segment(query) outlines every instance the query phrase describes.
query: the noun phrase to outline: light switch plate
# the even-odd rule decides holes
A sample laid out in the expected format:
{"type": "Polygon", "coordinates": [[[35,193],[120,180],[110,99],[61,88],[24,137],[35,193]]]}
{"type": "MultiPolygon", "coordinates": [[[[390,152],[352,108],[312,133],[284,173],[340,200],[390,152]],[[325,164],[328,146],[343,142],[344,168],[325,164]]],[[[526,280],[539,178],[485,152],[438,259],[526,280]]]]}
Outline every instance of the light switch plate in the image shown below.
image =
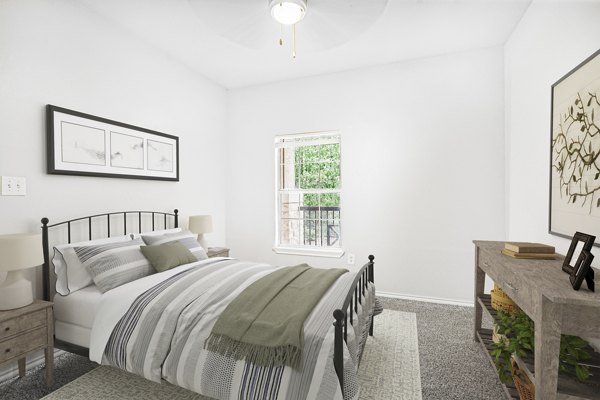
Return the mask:
{"type": "Polygon", "coordinates": [[[3,196],[26,196],[26,177],[14,177],[2,176],[2,185],[1,183],[2,190],[1,192],[3,196]]]}

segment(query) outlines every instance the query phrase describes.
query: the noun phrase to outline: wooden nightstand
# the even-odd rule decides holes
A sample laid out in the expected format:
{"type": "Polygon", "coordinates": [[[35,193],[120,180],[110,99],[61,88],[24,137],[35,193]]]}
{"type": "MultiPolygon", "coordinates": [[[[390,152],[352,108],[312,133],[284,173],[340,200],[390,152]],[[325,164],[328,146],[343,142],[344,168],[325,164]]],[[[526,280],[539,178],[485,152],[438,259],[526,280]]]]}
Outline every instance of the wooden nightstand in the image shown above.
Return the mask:
{"type": "Polygon", "coordinates": [[[37,350],[45,349],[46,381],[49,387],[54,384],[54,354],[53,303],[39,300],[35,300],[31,305],[12,310],[0,311],[0,364],[18,360],[19,376],[24,378],[26,370],[26,355],[37,350]]]}
{"type": "Polygon", "coordinates": [[[207,254],[209,258],[216,257],[229,257],[229,253],[230,249],[222,247],[209,247],[207,253],[207,254]]]}

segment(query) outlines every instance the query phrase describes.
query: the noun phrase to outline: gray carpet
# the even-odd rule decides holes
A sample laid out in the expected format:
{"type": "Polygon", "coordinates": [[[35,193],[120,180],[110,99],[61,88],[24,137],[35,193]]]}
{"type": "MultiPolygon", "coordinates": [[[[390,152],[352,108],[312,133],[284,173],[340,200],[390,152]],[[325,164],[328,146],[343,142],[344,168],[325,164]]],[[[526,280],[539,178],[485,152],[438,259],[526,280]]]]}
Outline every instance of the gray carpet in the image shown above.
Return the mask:
{"type": "MultiPolygon", "coordinates": [[[[494,371],[479,345],[472,340],[473,308],[391,299],[382,299],[385,308],[415,313],[417,321],[422,398],[426,400],[451,400],[455,399],[466,400],[500,400],[504,398],[503,392],[494,371]]],[[[23,379],[15,378],[0,384],[0,400],[37,400],[98,366],[79,356],[66,354],[56,358],[56,384],[48,390],[45,385],[43,367],[31,368],[23,379]]],[[[377,320],[374,327],[377,336],[377,320]]]]}
{"type": "MultiPolygon", "coordinates": [[[[381,298],[384,308],[416,313],[417,319],[421,374],[421,385],[424,400],[501,400],[506,398],[495,371],[482,349],[480,344],[473,341],[473,318],[474,308],[386,298],[381,298]]],[[[491,327],[491,319],[484,313],[484,326],[491,327]]]]}

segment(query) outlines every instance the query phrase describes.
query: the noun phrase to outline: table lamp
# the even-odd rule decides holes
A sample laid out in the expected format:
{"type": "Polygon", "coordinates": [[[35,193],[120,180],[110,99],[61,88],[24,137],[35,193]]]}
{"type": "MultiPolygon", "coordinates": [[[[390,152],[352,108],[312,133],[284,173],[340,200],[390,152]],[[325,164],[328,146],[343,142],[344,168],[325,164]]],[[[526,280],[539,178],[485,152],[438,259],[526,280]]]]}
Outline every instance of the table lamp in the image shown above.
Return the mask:
{"type": "Polygon", "coordinates": [[[208,246],[205,237],[204,239],[204,234],[213,232],[212,215],[196,215],[189,217],[188,229],[192,232],[198,234],[198,241],[205,250],[206,251],[208,250],[208,246]]]}
{"type": "Polygon", "coordinates": [[[12,234],[10,235],[0,235],[0,272],[8,272],[4,281],[0,283],[0,310],[8,310],[23,307],[33,302],[32,283],[23,276],[23,270],[43,264],[43,254],[41,236],[40,234],[12,234]]]}

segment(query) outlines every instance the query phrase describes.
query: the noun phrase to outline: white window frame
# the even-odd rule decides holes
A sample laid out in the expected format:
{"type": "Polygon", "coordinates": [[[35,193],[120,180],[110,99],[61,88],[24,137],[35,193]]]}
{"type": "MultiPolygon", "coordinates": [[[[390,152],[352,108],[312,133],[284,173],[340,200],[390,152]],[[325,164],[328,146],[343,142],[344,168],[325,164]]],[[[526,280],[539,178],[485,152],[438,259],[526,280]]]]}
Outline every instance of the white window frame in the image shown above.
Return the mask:
{"type": "MultiPolygon", "coordinates": [[[[280,186],[281,170],[280,165],[279,150],[281,147],[281,139],[302,139],[314,137],[329,136],[338,136],[337,142],[340,146],[340,170],[341,168],[341,135],[340,131],[335,130],[333,131],[325,131],[280,135],[275,136],[274,143],[275,186],[275,239],[273,249],[276,254],[299,255],[322,257],[339,258],[344,255],[344,251],[342,247],[342,225],[340,222],[340,247],[331,248],[306,245],[293,246],[291,245],[282,245],[280,242],[280,225],[281,221],[280,214],[280,200],[279,196],[281,190],[280,186]]],[[[342,182],[340,182],[340,188],[334,192],[340,194],[340,211],[342,208],[342,182]]],[[[319,189],[312,189],[311,192],[328,193],[332,191],[319,189]]],[[[324,144],[319,141],[314,144],[324,144]]]]}

